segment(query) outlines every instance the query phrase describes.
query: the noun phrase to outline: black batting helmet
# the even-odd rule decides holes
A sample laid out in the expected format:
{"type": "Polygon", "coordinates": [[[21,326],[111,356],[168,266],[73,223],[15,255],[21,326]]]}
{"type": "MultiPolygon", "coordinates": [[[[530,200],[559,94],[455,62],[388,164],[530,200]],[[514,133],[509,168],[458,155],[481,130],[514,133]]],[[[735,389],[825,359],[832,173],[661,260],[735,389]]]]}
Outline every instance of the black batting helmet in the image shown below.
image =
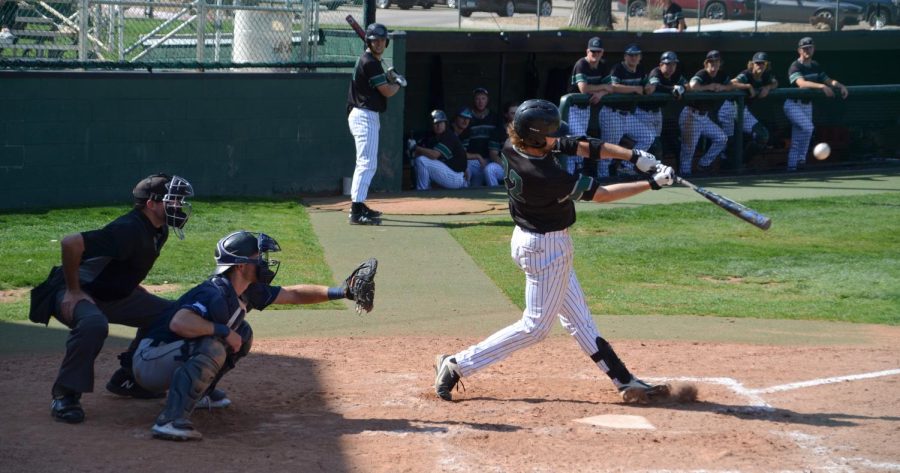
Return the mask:
{"type": "Polygon", "coordinates": [[[390,44],[390,40],[388,36],[388,31],[384,24],[377,23],[373,23],[368,25],[366,29],[366,41],[367,43],[377,38],[382,38],[386,40],[386,46],[390,44]]]}
{"type": "Polygon", "coordinates": [[[558,108],[552,103],[545,100],[535,99],[523,102],[517,109],[513,121],[514,130],[526,146],[537,148],[545,147],[547,137],[557,137],[564,136],[566,129],[561,126],[561,120],[558,108]]]}
{"type": "Polygon", "coordinates": [[[433,120],[433,123],[446,122],[448,122],[448,118],[446,114],[443,110],[436,109],[430,113],[433,120]]]}

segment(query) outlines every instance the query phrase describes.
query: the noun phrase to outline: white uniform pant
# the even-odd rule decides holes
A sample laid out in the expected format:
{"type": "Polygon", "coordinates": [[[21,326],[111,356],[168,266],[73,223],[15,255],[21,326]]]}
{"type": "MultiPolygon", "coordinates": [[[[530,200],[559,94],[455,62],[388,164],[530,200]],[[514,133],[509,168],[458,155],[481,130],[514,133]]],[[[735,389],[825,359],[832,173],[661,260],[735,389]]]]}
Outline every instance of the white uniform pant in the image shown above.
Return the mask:
{"type": "Polygon", "coordinates": [[[679,120],[682,136],[681,148],[679,160],[680,164],[679,175],[688,177],[691,173],[691,167],[695,150],[700,137],[705,136],[711,140],[710,146],[698,163],[702,166],[709,166],[722,152],[725,148],[727,143],[727,137],[724,131],[709,118],[708,114],[703,114],[691,107],[684,107],[680,115],[679,120]]]}
{"type": "Polygon", "coordinates": [[[467,183],[463,172],[455,172],[442,161],[429,158],[425,156],[418,156],[415,160],[416,186],[417,190],[427,190],[431,188],[431,183],[433,182],[446,189],[458,189],[467,187],[467,183]]]}
{"type": "Polygon", "coordinates": [[[634,112],[637,119],[646,125],[653,133],[654,140],[660,136],[662,132],[663,120],[661,109],[658,109],[654,111],[650,111],[639,108],[634,112]]]}
{"type": "Polygon", "coordinates": [[[784,104],[784,110],[785,114],[792,125],[791,145],[788,156],[788,170],[796,170],[799,163],[805,163],[810,141],[812,139],[814,128],[812,117],[812,103],[803,103],[799,100],[787,99],[784,104]]]}
{"type": "Polygon", "coordinates": [[[380,120],[378,112],[359,108],[353,108],[348,117],[349,128],[354,139],[356,151],[356,164],[353,176],[351,190],[351,202],[365,202],[371,182],[377,169],[380,125],[380,120]]]}
{"type": "MultiPolygon", "coordinates": [[[[570,136],[587,136],[587,130],[590,119],[591,107],[581,107],[573,106],[568,109],[567,122],[569,126],[569,132],[570,136]]],[[[576,171],[583,166],[583,157],[577,156],[568,156],[565,169],[570,174],[575,174],[576,171]]]]}
{"type": "MultiPolygon", "coordinates": [[[[719,110],[718,117],[720,126],[728,137],[734,136],[734,129],[737,113],[737,107],[735,102],[731,100],[725,100],[719,110]]],[[[746,106],[743,113],[743,122],[742,129],[744,133],[751,134],[754,126],[759,122],[746,106]]]]}
{"type": "MultiPolygon", "coordinates": [[[[655,138],[654,133],[647,124],[641,121],[635,113],[618,111],[608,107],[603,107],[600,112],[601,139],[605,142],[618,145],[624,135],[628,135],[635,143],[633,149],[648,150],[652,145],[655,138]]],[[[600,159],[598,177],[609,177],[609,166],[613,160],[610,159],[600,159]]],[[[634,173],[634,166],[629,162],[623,161],[619,163],[621,169],[634,173]]]]}
{"type": "Polygon", "coordinates": [[[590,313],[573,267],[573,248],[571,238],[566,230],[541,234],[529,232],[516,226],[511,241],[511,256],[526,275],[525,301],[526,307],[520,320],[500,330],[481,342],[454,355],[462,376],[469,376],[482,369],[505,358],[516,351],[541,341],[550,333],[554,318],[558,318],[564,329],[573,336],[586,355],[590,356],[598,351],[596,340],[600,335],[590,313]]]}

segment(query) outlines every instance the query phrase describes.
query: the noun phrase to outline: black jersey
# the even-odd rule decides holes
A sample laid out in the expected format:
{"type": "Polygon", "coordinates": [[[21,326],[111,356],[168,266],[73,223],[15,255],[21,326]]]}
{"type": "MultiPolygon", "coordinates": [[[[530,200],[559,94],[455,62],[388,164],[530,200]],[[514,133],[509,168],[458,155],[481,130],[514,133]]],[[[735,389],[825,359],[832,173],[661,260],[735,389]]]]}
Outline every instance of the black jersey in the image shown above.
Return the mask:
{"type": "Polygon", "coordinates": [[[792,85],[797,86],[796,81],[801,78],[813,82],[824,84],[826,84],[830,79],[821,67],[816,61],[812,61],[808,64],[805,64],[797,60],[790,65],[788,73],[789,81],[792,85]]]}
{"type": "Polygon", "coordinates": [[[372,53],[367,50],[358,59],[355,65],[348,93],[348,109],[354,107],[380,112],[386,111],[387,99],[376,88],[387,83],[385,72],[381,63],[372,53]]]}
{"type": "Polygon", "coordinates": [[[507,128],[508,124],[504,124],[497,127],[494,132],[489,142],[489,149],[498,153],[501,152],[508,138],[507,128]]]}
{"type": "MultiPolygon", "coordinates": [[[[699,85],[722,84],[729,84],[730,80],[727,74],[720,68],[715,76],[711,76],[705,68],[700,70],[691,78],[690,84],[699,83],[699,85]]],[[[700,100],[691,102],[690,106],[701,111],[711,111],[717,107],[719,103],[708,100],[700,100]]]]}
{"type": "MultiPolygon", "coordinates": [[[[764,87],[772,84],[775,80],[770,70],[764,71],[760,78],[756,79],[750,69],[745,69],[734,78],[742,84],[750,84],[757,92],[764,87]]],[[[750,103],[753,99],[749,97],[745,99],[745,103],[750,103]]]]}
{"type": "MultiPolygon", "coordinates": [[[[680,68],[676,68],[670,77],[667,78],[661,71],[659,67],[655,67],[648,75],[647,83],[656,86],[654,94],[664,94],[668,96],[672,94],[673,87],[677,85],[685,85],[685,80],[681,73],[680,68]]],[[[650,111],[658,111],[661,107],[665,105],[665,101],[657,102],[644,102],[637,104],[641,108],[650,111]]]]}
{"type": "Polygon", "coordinates": [[[571,75],[569,93],[580,93],[578,86],[578,82],[584,82],[589,85],[599,85],[609,83],[609,69],[606,63],[601,60],[598,62],[597,67],[591,67],[590,63],[586,58],[582,57],[576,62],[571,75]]]}
{"type": "Polygon", "coordinates": [[[677,28],[680,22],[684,17],[683,12],[681,6],[674,2],[673,1],[665,11],[663,15],[663,21],[664,27],[669,28],[677,28]]]}
{"type": "MultiPolygon", "coordinates": [[[[610,74],[610,82],[613,84],[619,84],[629,86],[638,86],[643,87],[646,83],[646,74],[642,65],[638,64],[634,71],[630,71],[622,61],[614,66],[610,74]]],[[[607,105],[611,108],[624,111],[634,111],[634,102],[627,103],[614,103],[607,105]]]]}
{"type": "Polygon", "coordinates": [[[468,141],[466,144],[466,150],[473,153],[479,153],[484,159],[489,159],[489,143],[494,132],[497,127],[498,120],[496,114],[489,111],[482,119],[476,115],[471,118],[469,126],[467,128],[468,136],[468,141]]]}
{"type": "Polygon", "coordinates": [[[431,135],[424,140],[422,144],[423,147],[433,149],[439,152],[441,156],[440,159],[443,162],[455,172],[464,172],[467,167],[467,155],[466,150],[459,138],[449,127],[440,135],[431,135]]]}
{"type": "Polygon", "coordinates": [[[574,202],[595,185],[591,177],[579,174],[572,175],[560,167],[555,157],[558,153],[575,156],[579,142],[569,138],[559,138],[554,150],[546,156],[530,156],[516,149],[507,141],[501,153],[505,174],[504,181],[508,192],[510,213],[516,225],[531,232],[544,233],[562,230],[572,225],[576,220],[574,202]]]}
{"type": "Polygon", "coordinates": [[[79,277],[83,290],[96,299],[106,301],[121,299],[132,293],[149,273],[168,237],[168,227],[163,225],[157,229],[140,209],[134,209],[113,221],[101,229],[83,232],[84,249],[79,270],[79,277]]]}

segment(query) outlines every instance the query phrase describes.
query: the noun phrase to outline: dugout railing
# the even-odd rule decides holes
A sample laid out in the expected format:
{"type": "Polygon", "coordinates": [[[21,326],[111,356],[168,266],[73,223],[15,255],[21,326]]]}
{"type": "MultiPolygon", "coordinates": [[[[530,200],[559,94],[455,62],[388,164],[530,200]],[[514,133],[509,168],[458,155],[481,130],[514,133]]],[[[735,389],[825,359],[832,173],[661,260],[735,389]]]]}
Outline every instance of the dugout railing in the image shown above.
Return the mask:
{"type": "MultiPolygon", "coordinates": [[[[819,142],[828,142],[832,149],[832,154],[825,162],[807,158],[807,167],[833,167],[867,164],[900,162],[900,84],[848,86],[849,95],[846,100],[841,99],[839,91],[835,90],[835,98],[828,98],[821,91],[808,89],[780,88],[773,90],[766,98],[753,100],[748,109],[768,129],[769,139],[764,147],[748,146],[748,137],[741,133],[734,133],[733,141],[726,150],[726,159],[716,160],[714,170],[721,173],[763,172],[784,170],[792,134],[791,125],[783,110],[785,99],[809,100],[813,105],[814,136],[810,143],[810,148],[819,142]]],[[[681,131],[677,121],[682,108],[688,104],[701,101],[712,102],[715,110],[724,100],[734,100],[736,106],[735,130],[742,130],[748,95],[742,91],[702,92],[687,93],[679,100],[669,94],[658,93],[650,95],[612,94],[604,96],[599,104],[591,107],[587,134],[592,137],[602,138],[598,115],[600,108],[605,104],[624,103],[636,106],[642,103],[663,102],[663,134],[654,144],[655,150],[667,164],[675,166],[679,163],[681,131]]],[[[560,98],[560,109],[563,120],[568,120],[571,107],[589,107],[589,94],[568,94],[560,98]]],[[[693,159],[702,154],[706,144],[702,139],[693,159]]],[[[630,148],[633,143],[626,137],[620,143],[630,148]]],[[[716,123],[716,113],[710,113],[716,123]]]]}

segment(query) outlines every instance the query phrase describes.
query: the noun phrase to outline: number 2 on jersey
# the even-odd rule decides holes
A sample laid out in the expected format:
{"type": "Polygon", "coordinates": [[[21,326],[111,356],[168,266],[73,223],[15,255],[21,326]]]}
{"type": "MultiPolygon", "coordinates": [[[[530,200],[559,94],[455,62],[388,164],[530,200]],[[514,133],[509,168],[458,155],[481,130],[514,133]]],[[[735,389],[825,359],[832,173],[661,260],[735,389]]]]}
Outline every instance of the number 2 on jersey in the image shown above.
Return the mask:
{"type": "Polygon", "coordinates": [[[504,171],[504,182],[509,195],[513,200],[525,203],[521,196],[523,191],[523,181],[521,177],[514,169],[510,169],[507,158],[501,152],[502,163],[504,171]]]}

